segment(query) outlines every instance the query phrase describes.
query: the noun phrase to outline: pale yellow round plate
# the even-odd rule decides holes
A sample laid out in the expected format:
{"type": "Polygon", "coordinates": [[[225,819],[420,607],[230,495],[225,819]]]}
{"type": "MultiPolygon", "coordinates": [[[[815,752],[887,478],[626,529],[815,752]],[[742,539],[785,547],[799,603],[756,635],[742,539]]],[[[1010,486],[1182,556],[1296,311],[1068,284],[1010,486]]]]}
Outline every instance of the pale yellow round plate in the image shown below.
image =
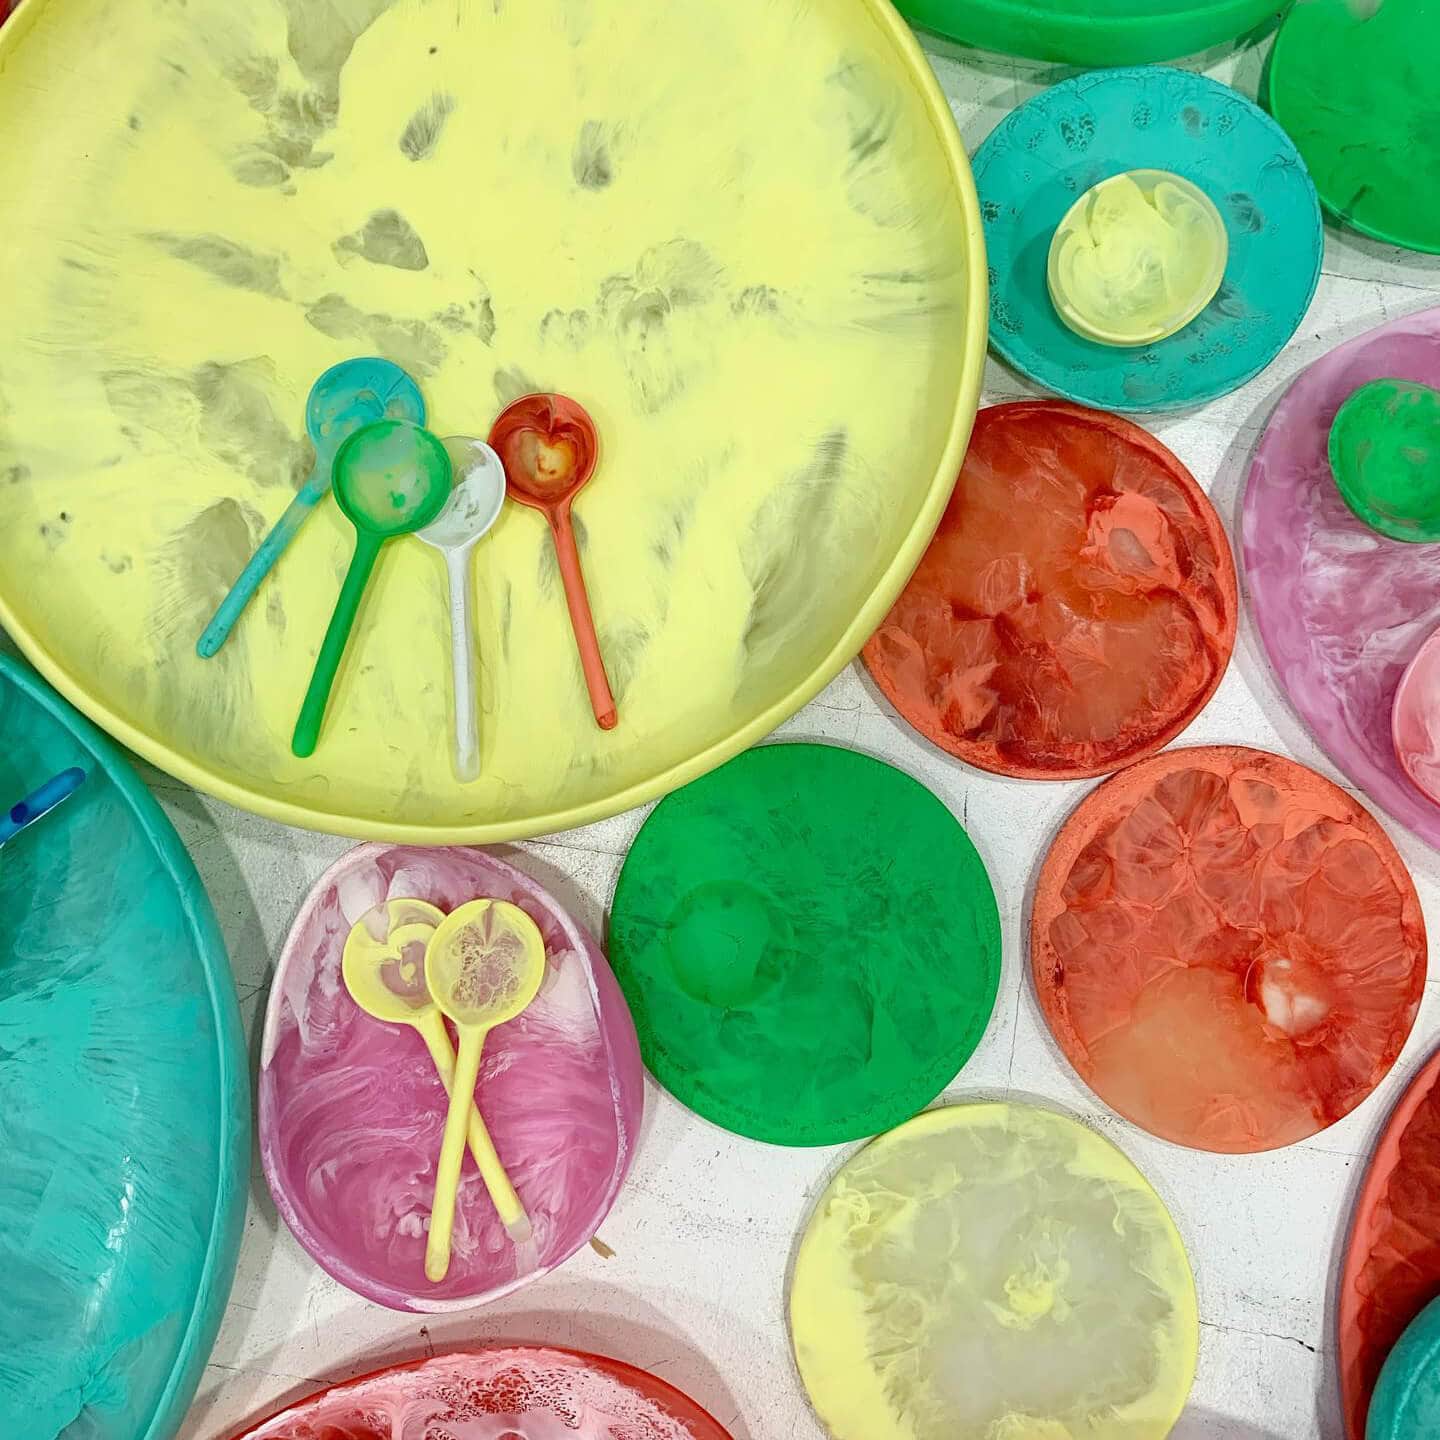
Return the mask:
{"type": "Polygon", "coordinates": [[[1063,1115],[1024,1104],[955,1105],[924,1114],[872,1142],[843,1167],[818,1203],[799,1248],[789,1295],[792,1338],[799,1371],[816,1410],[836,1440],[1164,1440],[1184,1406],[1195,1373],[1198,1321],[1193,1280],[1180,1237],[1161,1200],[1123,1153],[1091,1130],[1063,1115]]]}
{"type": "Polygon", "coordinates": [[[489,841],[570,827],[638,803],[699,774],[759,738],[817,691],[862,645],[924,550],[954,480],[975,408],[984,349],[985,275],[977,200],[950,113],[910,34],[882,0],[125,0],[28,0],[0,34],[0,261],[10,282],[0,314],[0,618],[50,680],[142,756],[218,796],[285,821],[390,840],[489,841]],[[564,390],[585,404],[601,430],[601,465],[575,506],[594,615],[620,714],[609,735],[593,723],[549,537],[540,515],[510,506],[478,550],[474,596],[482,679],[481,780],[466,786],[452,778],[448,611],[441,558],[407,539],[383,555],[312,759],[292,758],[289,737],[354,537],[327,498],[214,660],[197,659],[193,645],[210,614],[310,466],[301,423],[309,385],[332,362],[369,352],[406,365],[422,386],[436,433],[483,435],[504,403],[532,388],[564,390]]]}

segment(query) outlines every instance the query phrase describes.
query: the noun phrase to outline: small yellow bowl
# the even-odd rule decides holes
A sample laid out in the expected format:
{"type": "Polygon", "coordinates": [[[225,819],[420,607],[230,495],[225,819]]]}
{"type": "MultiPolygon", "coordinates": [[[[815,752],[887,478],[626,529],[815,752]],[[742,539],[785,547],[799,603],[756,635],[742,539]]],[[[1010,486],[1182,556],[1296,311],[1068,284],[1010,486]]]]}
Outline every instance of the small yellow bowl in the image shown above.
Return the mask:
{"type": "Polygon", "coordinates": [[[1147,345],[1171,336],[1193,321],[1218,293],[1228,258],[1228,234],[1217,207],[1201,189],[1181,176],[1161,170],[1134,170],[1110,177],[1085,192],[1068,211],[1052,237],[1046,278],[1052,303],[1063,322],[1077,334],[1102,344],[1123,347],[1147,345]]]}

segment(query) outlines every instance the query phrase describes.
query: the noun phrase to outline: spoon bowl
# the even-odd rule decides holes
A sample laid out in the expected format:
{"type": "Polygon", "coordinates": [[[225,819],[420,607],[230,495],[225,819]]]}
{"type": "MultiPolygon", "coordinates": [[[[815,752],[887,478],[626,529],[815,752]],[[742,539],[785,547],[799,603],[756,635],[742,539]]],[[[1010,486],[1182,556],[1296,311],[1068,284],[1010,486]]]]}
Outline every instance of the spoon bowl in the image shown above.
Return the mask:
{"type": "MultiPolygon", "coordinates": [[[[444,1279],[449,1267],[451,1236],[466,1117],[465,1099],[473,1097],[484,1041],[490,1030],[517,1017],[535,998],[545,974],[545,944],[536,923],[521,908],[508,902],[479,899],[457,908],[436,931],[427,948],[425,970],[427,984],[438,1006],[456,1025],[460,1038],[455,1080],[438,1167],[426,1257],[426,1275],[434,1283],[444,1279]]],[[[530,1239],[530,1222],[515,1196],[515,1214],[508,1214],[496,1190],[500,1182],[512,1197],[514,1192],[497,1156],[492,1173],[481,1167],[506,1227],[517,1243],[530,1239]]]]}
{"type": "Polygon", "coordinates": [[[341,444],[361,427],[383,418],[401,419],[422,425],[427,415],[423,397],[411,376],[390,362],[373,356],[346,360],[325,371],[312,387],[306,406],[306,429],[316,453],[310,476],[248,562],[197,642],[197,654],[206,659],[217,654],[253,594],[330,486],[336,453],[341,444]]]}
{"type": "Polygon", "coordinates": [[[550,526],[586,684],[597,725],[608,731],[617,724],[617,711],[599,647],[573,528],[571,509],[575,497],[594,475],[600,446],[594,422],[581,405],[563,395],[546,393],[523,396],[509,404],[493,424],[489,440],[503,462],[510,499],[542,513],[550,526]]]}
{"type": "Polygon", "coordinates": [[[292,752],[300,758],[313,754],[332,687],[368,580],[385,542],[423,528],[438,517],[451,491],[451,463],[443,443],[426,429],[405,420],[381,420],[356,431],[341,446],[335,458],[334,488],[338,505],[357,530],[354,555],[323,642],[292,738],[292,752]]]}
{"type": "Polygon", "coordinates": [[[478,712],[470,576],[471,556],[476,545],[498,520],[506,495],[506,474],[499,456],[487,443],[470,437],[456,436],[443,440],[455,475],[454,489],[439,517],[418,532],[416,537],[445,556],[450,598],[455,727],[455,770],[462,783],[479,777],[478,712]]]}

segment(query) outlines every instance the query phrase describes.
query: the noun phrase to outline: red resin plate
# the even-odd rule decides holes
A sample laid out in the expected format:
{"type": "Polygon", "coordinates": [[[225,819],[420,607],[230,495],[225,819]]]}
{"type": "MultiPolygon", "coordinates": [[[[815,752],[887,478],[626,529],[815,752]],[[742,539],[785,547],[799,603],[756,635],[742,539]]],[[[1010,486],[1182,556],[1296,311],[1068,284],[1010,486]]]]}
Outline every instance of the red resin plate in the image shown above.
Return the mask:
{"type": "Polygon", "coordinates": [[[1384,1361],[1411,1322],[1440,1292],[1440,1082],[1440,1054],[1438,1050],[1417,1074],[1393,1112],[1378,1143],[1356,1203],[1339,1293],[1339,1359],[1344,1412],[1349,1440],[1362,1440],[1373,1391],[1384,1361]]]}
{"type": "Polygon", "coordinates": [[[1363,1101],[1394,1063],[1413,1025],[1426,975],[1426,929],[1413,885],[1396,850],[1369,813],[1330,781],[1285,758],[1241,747],[1195,747],[1166,752],[1125,771],[1087,796],[1066,821],[1045,860],[1031,911],[1031,960],[1038,997],[1051,1031],[1079,1075],[1105,1103],[1149,1132],[1183,1145],[1220,1152],[1253,1152],[1295,1143],[1333,1124],[1363,1101]]]}
{"type": "Polygon", "coordinates": [[[580,1352],[531,1346],[517,1346],[447,1354],[379,1371],[333,1387],[301,1401],[236,1436],[234,1440],[428,1440],[513,1440],[558,1437],[580,1440],[732,1440],[715,1419],[678,1390],[653,1375],[617,1361],[580,1352]]]}
{"type": "Polygon", "coordinates": [[[1158,750],[1177,735],[1209,701],[1228,664],[1236,633],[1237,589],[1233,558],[1220,519],[1186,467],[1147,431],[1115,415],[1054,401],[1023,401],[981,410],[952,499],[915,574],[862,654],[876,682],[904,719],[941,748],[982,769],[1021,778],[1072,779],[1108,773],[1158,750]]]}

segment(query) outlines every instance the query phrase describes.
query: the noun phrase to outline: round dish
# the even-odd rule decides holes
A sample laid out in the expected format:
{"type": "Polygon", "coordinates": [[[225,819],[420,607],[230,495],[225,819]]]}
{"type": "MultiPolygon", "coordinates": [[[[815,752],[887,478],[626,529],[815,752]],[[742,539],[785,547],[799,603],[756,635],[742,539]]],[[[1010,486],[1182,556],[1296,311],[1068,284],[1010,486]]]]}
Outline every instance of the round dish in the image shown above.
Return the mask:
{"type": "Polygon", "coordinates": [[[79,791],[6,844],[0,858],[0,1087],[4,1110],[0,1171],[0,1312],[0,1435],[46,1440],[81,1433],[96,1440],[169,1440],[181,1422],[211,1350],[228,1297],[244,1221],[250,1150],[248,1069],[228,958],[207,896],[177,834],[118,750],[21,665],[0,654],[0,804],[7,808],[50,776],[75,765],[87,772],[79,791]]]}
{"type": "Polygon", "coordinates": [[[840,1170],[813,1211],[797,1253],[788,1304],[797,1366],[813,1405],[835,1440],[986,1440],[1000,1436],[1121,1435],[1133,1440],[1163,1440],[1180,1414],[1194,1378],[1199,1331],[1194,1286],[1182,1241],[1161,1200],[1130,1161],[1108,1141],[1067,1117],[1024,1104],[967,1104],[930,1111],[871,1143],[840,1170]]]}
{"type": "Polygon", "coordinates": [[[1414,785],[1430,800],[1440,805],[1440,632],[1436,632],[1425,641],[1403,673],[1396,688],[1392,711],[1392,733],[1396,756],[1402,769],[1414,785]]]}
{"type": "Polygon", "coordinates": [[[1063,322],[1083,338],[1124,348],[1155,343],[1183,329],[1213,301],[1223,278],[1228,256],[1228,236],[1218,210],[1202,189],[1170,171],[1130,170],[1099,182],[1076,200],[1053,234],[1047,262],[1047,291],[1063,322]]]}
{"type": "Polygon", "coordinates": [[[1440,150],[1435,143],[1434,109],[1429,99],[1433,86],[1433,57],[1440,52],[1440,4],[1435,0],[1384,0],[1384,4],[1361,6],[1350,0],[1310,0],[1292,7],[1276,38],[1267,71],[1267,105],[1305,157],[1326,210],[1365,235],[1414,250],[1440,254],[1440,150]]]}
{"type": "Polygon", "coordinates": [[[1336,490],[1326,451],[1332,422],[1343,401],[1368,380],[1395,377],[1440,387],[1440,311],[1439,307],[1389,323],[1333,350],[1299,375],[1274,411],[1253,460],[1242,511],[1244,565],[1258,627],[1278,679],[1305,723],[1338,767],[1372,799],[1432,845],[1440,845],[1440,808],[1412,784],[1396,756],[1392,727],[1393,699],[1402,673],[1440,621],[1440,545],[1404,544],[1385,538],[1355,518],[1336,490]]]}
{"type": "Polygon", "coordinates": [[[854,752],[816,744],[777,744],[753,750],[661,802],[644,824],[621,869],[611,911],[609,946],[614,971],[630,1002],[647,1067],[678,1100],[728,1131],[777,1144],[822,1146],[868,1136],[914,1114],[949,1084],[974,1050],[991,1015],[998,987],[1000,932],[996,902],[982,862],[961,826],[939,800],[906,774],[854,752]]]}
{"type": "Polygon", "coordinates": [[[1440,1290],[1440,1216],[1431,1200],[1440,1183],[1440,1053],[1434,1053],[1411,1080],[1380,1136],[1356,1202],[1339,1287],[1337,1332],[1342,1399],[1349,1440],[1366,1440],[1366,1422],[1381,1367],[1416,1316],[1440,1290]]]}
{"type": "Polygon", "coordinates": [[[1084,66],[1109,66],[1175,59],[1233,39],[1273,18],[1276,0],[1091,0],[1081,7],[1072,0],[901,0],[898,9],[915,24],[963,43],[1031,58],[1084,66]]]}
{"type": "Polygon", "coordinates": [[[862,653],[873,678],[904,719],[939,747],[979,768],[1026,779],[1072,779],[1102,774],[1154,752],[1178,735],[1210,699],[1229,662],[1238,622],[1236,575],[1223,525],[1188,470],[1161,443],[1126,419],[1061,403],[1024,401],[981,410],[961,475],[934,540],[894,608],[862,653]],[[1024,507],[1027,523],[1015,525],[1017,506],[1024,507]]]}
{"type": "Polygon", "coordinates": [[[994,130],[974,157],[991,279],[991,345],[1005,361],[1038,383],[1067,398],[1106,409],[1158,412],[1198,405],[1234,390],[1269,364],[1289,340],[1306,312],[1318,282],[1323,249],[1321,214],[1313,186],[1291,141],[1268,115],[1235,91],[1203,76],[1165,67],[1134,67],[1081,74],[1017,106],[994,130]],[[1064,324],[1048,297],[1046,267],[1052,235],[1075,200],[1093,186],[1123,170],[1169,170],[1196,185],[1217,205],[1227,230],[1229,255],[1220,291],[1200,315],[1180,332],[1141,349],[1119,349],[1084,339],[1064,324]]]}
{"type": "Polygon", "coordinates": [[[1340,493],[1357,517],[1384,535],[1411,543],[1440,541],[1440,393],[1430,387],[1387,378],[1358,387],[1339,408],[1329,435],[1328,456],[1340,493]]]}
{"type": "Polygon", "coordinates": [[[0,33],[0,190],[28,219],[6,237],[6,264],[28,278],[0,312],[7,522],[0,536],[0,621],[55,684],[144,757],[223,799],[291,824],[395,841],[474,843],[562,830],[635,805],[698,775],[767,733],[853,658],[912,570],[947,499],[977,402],[986,316],[982,240],[973,186],[951,114],[913,37],[884,0],[818,0],[791,14],[759,0],[712,8],[639,0],[310,4],[287,0],[109,7],[105,0],[33,0],[0,33]],[[291,757],[287,743],[353,538],[328,496],[304,527],[216,658],[192,654],[206,620],[310,464],[301,428],[307,389],[333,361],[371,352],[400,363],[420,382],[436,434],[483,434],[505,403],[528,389],[561,389],[586,405],[600,430],[601,465],[574,509],[601,649],[623,720],[610,734],[593,723],[544,518],[510,505],[477,556],[474,601],[482,666],[481,779],[464,785],[451,775],[448,610],[441,557],[407,540],[385,554],[334,694],[326,738],[311,759],[291,757]],[[796,247],[775,238],[776,209],[824,245],[796,247]],[[535,56],[545,56],[545,86],[566,103],[534,103],[535,56]]]}
{"type": "Polygon", "coordinates": [[[1167,752],[1132,767],[1088,795],[1068,818],[1045,859],[1032,908],[1030,945],[1033,978],[1047,1025],[1077,1073],[1103,1102],[1152,1134],[1197,1149],[1246,1154],[1296,1143],[1331,1125],[1361,1103],[1388,1073],[1412,1028],[1426,977],[1426,930],[1414,886],[1397,852],[1373,818],[1337,786],[1290,760],[1241,747],[1198,747],[1167,752]]]}
{"type": "Polygon", "coordinates": [[[537,1439],[563,1433],[567,1440],[607,1440],[627,1434],[650,1440],[731,1440],[728,1431],[685,1395],[655,1376],[618,1361],[586,1353],[533,1346],[515,1346],[449,1354],[390,1368],[326,1389],[235,1436],[234,1440],[378,1440],[403,1435],[411,1440],[448,1440],[457,1425],[478,1436],[534,1435],[537,1439]]]}
{"type": "Polygon", "coordinates": [[[528,876],[482,851],[365,845],[349,852],[317,882],[293,926],[279,961],[266,1017],[259,1082],[260,1140],[265,1172],[279,1212],[300,1243],[329,1274],[357,1293],[398,1311],[442,1312],[468,1308],[504,1296],[559,1265],[591,1238],[608,1213],[632,1161],[642,1109],[643,1077],[634,1029],[614,978],[593,938],[528,876]],[[362,1013],[344,988],[340,965],[351,926],[374,906],[393,898],[423,899],[448,912],[477,896],[510,901],[535,919],[547,946],[548,972],[540,993],[521,1018],[497,1029],[487,1041],[476,1099],[535,1231],[533,1249],[523,1253],[508,1238],[476,1168],[466,1161],[457,1200],[450,1271],[438,1286],[424,1278],[425,1235],[448,1102],[423,1042],[410,1028],[381,1023],[362,1013]]]}

